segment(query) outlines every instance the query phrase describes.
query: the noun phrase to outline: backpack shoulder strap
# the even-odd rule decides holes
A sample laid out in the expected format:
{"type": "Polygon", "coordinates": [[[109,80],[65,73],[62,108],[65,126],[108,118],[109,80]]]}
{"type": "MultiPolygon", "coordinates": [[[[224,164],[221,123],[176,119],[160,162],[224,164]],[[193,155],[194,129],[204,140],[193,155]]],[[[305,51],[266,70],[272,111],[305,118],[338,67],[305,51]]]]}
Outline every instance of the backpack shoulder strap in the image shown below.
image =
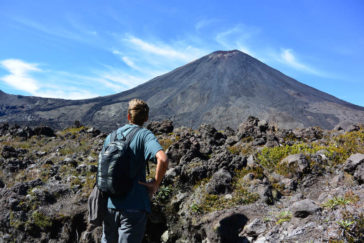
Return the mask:
{"type": "Polygon", "coordinates": [[[114,142],[116,140],[117,136],[117,130],[114,130],[110,135],[110,143],[114,142]]]}
{"type": "Polygon", "coordinates": [[[132,140],[136,134],[141,128],[138,126],[136,127],[134,127],[126,136],[126,143],[129,145],[132,140]]]}

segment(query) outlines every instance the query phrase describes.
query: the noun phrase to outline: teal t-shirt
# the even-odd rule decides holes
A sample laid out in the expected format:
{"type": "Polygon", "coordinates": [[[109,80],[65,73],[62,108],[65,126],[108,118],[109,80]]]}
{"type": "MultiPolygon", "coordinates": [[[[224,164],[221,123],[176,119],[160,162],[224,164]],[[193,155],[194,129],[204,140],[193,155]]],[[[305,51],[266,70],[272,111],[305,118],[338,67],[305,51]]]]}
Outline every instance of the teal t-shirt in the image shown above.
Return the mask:
{"type": "MultiPolygon", "coordinates": [[[[111,208],[119,210],[123,209],[132,210],[139,210],[149,212],[151,211],[151,207],[147,189],[145,186],[139,184],[138,181],[146,182],[146,162],[151,159],[155,158],[157,152],[163,149],[159,143],[157,139],[152,132],[145,128],[141,128],[135,135],[133,139],[130,144],[130,148],[133,153],[133,160],[131,164],[131,169],[132,173],[136,171],[136,178],[133,183],[133,186],[130,192],[124,197],[109,197],[108,202],[108,208],[111,208]]],[[[133,128],[139,125],[127,124],[117,130],[117,138],[120,139],[122,133],[125,137],[130,131],[133,128]]],[[[110,133],[105,140],[104,147],[110,142],[110,133]]]]}

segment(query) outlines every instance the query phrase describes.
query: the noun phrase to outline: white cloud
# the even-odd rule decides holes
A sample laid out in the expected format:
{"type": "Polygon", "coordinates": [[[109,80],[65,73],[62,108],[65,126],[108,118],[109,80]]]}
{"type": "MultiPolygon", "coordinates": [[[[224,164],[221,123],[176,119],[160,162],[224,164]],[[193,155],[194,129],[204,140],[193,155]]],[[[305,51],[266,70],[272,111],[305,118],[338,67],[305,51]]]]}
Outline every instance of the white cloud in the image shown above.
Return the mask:
{"type": "Polygon", "coordinates": [[[74,90],[74,91],[54,90],[47,90],[43,91],[40,91],[36,92],[36,96],[41,97],[46,97],[68,99],[76,100],[81,99],[86,99],[98,96],[97,94],[87,91],[83,90],[79,91],[74,90]]]}
{"type": "Polygon", "coordinates": [[[199,30],[212,24],[218,22],[218,20],[216,19],[203,19],[199,21],[195,24],[195,29],[198,30],[199,30]]]}
{"type": "Polygon", "coordinates": [[[134,69],[139,70],[139,66],[138,68],[133,61],[128,57],[127,56],[123,56],[122,59],[124,62],[125,63],[130,67],[134,69]]]}
{"type": "Polygon", "coordinates": [[[279,60],[281,62],[297,70],[312,74],[319,76],[327,76],[327,75],[299,61],[297,59],[292,49],[282,49],[280,53],[279,60]]]}
{"type": "Polygon", "coordinates": [[[124,40],[129,43],[135,48],[154,55],[160,56],[171,59],[181,60],[187,62],[192,60],[196,58],[198,54],[199,50],[190,46],[185,46],[181,48],[180,46],[173,46],[161,43],[154,43],[148,42],[134,36],[130,35],[128,35],[124,40]],[[197,53],[193,52],[197,51],[197,53]]]}
{"type": "Polygon", "coordinates": [[[255,35],[257,35],[260,31],[259,29],[252,27],[245,26],[240,24],[233,27],[224,31],[217,33],[215,37],[216,42],[228,50],[237,49],[249,55],[255,57],[259,58],[258,57],[258,54],[254,51],[252,49],[248,43],[252,41],[255,35]]]}
{"type": "MultiPolygon", "coordinates": [[[[55,84],[50,83],[50,79],[54,79],[54,76],[59,79],[64,76],[73,76],[75,79],[76,75],[69,74],[65,72],[49,71],[45,71],[39,68],[37,64],[32,63],[28,63],[22,60],[16,59],[8,59],[0,62],[1,66],[11,74],[0,77],[0,79],[9,85],[18,90],[24,91],[34,96],[55,98],[76,99],[83,99],[98,96],[96,93],[85,90],[80,89],[76,86],[70,86],[66,84],[60,84],[57,79],[55,84]],[[32,75],[33,72],[45,74],[50,73],[47,80],[39,79],[35,79],[32,75]]],[[[90,80],[88,77],[80,76],[79,79],[90,80]]],[[[93,81],[98,80],[100,83],[103,80],[93,79],[93,81]]]]}
{"type": "Polygon", "coordinates": [[[119,56],[121,59],[125,64],[133,69],[134,69],[138,71],[142,71],[144,70],[140,68],[140,67],[136,65],[132,59],[133,58],[127,57],[129,56],[124,56],[123,53],[117,50],[113,50],[112,53],[115,55],[119,56]]]}
{"type": "Polygon", "coordinates": [[[280,55],[283,61],[289,65],[297,69],[303,70],[307,70],[308,68],[307,66],[297,61],[295,56],[294,55],[292,50],[290,49],[282,49],[281,54],[282,55],[280,55]]]}
{"type": "Polygon", "coordinates": [[[39,89],[39,85],[31,76],[30,78],[29,72],[37,72],[41,71],[37,66],[36,64],[27,63],[17,59],[8,59],[1,62],[2,67],[9,71],[10,73],[11,74],[1,77],[0,79],[7,83],[9,85],[17,89],[22,90],[23,90],[32,94],[33,94],[39,89]]]}
{"type": "MultiPolygon", "coordinates": [[[[99,75],[103,79],[113,83],[114,87],[118,87],[115,85],[118,85],[124,89],[129,89],[134,87],[148,80],[141,77],[139,77],[127,74],[121,70],[114,69],[113,71],[108,71],[101,74],[99,75]],[[121,84],[122,86],[119,85],[121,84]]],[[[121,91],[121,89],[118,90],[121,91]]]]}

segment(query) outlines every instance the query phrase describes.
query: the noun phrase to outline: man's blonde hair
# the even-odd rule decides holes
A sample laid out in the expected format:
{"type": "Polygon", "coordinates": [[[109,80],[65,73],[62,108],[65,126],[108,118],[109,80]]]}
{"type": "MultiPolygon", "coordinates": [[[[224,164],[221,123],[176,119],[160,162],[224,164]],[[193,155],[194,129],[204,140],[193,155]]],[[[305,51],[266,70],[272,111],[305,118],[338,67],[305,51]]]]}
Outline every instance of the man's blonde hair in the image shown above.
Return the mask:
{"type": "Polygon", "coordinates": [[[136,124],[142,126],[145,121],[147,121],[148,117],[149,109],[148,105],[143,100],[139,99],[131,99],[133,100],[129,101],[128,113],[130,116],[130,122],[134,124],[136,124]]]}

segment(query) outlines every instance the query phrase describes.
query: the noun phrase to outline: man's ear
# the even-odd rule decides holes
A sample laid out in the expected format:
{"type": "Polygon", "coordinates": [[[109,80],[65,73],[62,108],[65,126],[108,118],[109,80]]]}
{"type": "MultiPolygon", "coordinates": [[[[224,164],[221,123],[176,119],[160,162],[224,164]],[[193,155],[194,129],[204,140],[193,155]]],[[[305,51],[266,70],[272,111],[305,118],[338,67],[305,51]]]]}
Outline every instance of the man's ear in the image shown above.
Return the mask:
{"type": "Polygon", "coordinates": [[[131,120],[130,115],[128,112],[127,117],[128,121],[130,121],[131,120]]]}

